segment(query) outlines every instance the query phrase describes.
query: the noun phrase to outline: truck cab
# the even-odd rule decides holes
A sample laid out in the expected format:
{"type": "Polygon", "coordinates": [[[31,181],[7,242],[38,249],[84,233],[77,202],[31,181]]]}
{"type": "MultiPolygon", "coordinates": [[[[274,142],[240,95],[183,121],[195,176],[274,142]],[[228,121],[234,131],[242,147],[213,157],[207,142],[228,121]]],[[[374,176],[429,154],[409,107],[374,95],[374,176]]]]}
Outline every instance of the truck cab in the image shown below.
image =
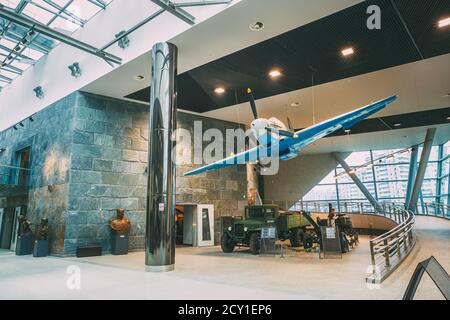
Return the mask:
{"type": "Polygon", "coordinates": [[[304,228],[309,225],[308,221],[304,218],[300,212],[293,212],[281,211],[277,205],[255,205],[253,206],[245,206],[244,218],[230,218],[223,226],[221,242],[222,250],[227,253],[232,252],[236,246],[248,246],[253,254],[259,254],[260,249],[261,231],[264,228],[268,228],[275,227],[277,232],[277,238],[281,240],[291,239],[291,246],[300,246],[302,242],[302,235],[304,235],[304,228]]]}

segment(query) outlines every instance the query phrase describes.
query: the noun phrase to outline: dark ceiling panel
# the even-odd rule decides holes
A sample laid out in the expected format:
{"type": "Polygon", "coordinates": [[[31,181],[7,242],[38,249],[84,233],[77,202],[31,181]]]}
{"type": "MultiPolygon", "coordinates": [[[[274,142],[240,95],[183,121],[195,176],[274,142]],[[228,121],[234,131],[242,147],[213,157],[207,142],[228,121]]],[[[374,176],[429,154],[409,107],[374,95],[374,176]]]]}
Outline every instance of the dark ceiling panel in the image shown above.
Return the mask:
{"type": "MultiPolygon", "coordinates": [[[[450,121],[446,118],[450,117],[450,108],[443,108],[441,109],[437,109],[391,116],[378,118],[367,119],[351,128],[350,134],[357,134],[382,131],[390,130],[394,130],[417,127],[438,125],[443,124],[450,124],[450,121]],[[399,127],[394,125],[399,124],[399,127]]],[[[345,130],[340,130],[329,136],[340,136],[348,134],[343,131],[345,130]]]]}
{"type": "MultiPolygon", "coordinates": [[[[400,0],[367,1],[232,54],[182,74],[178,78],[178,103],[180,108],[197,112],[205,112],[240,103],[246,102],[245,87],[252,87],[256,100],[316,85],[330,82],[420,60],[420,52],[427,58],[450,52],[450,30],[437,30],[435,22],[449,12],[449,0],[432,0],[422,1],[400,0]],[[380,5],[382,16],[381,30],[369,30],[366,24],[368,16],[365,11],[370,4],[380,5]],[[268,71],[275,67],[282,69],[284,76],[275,82],[267,77],[268,71]],[[342,57],[340,50],[349,46],[354,47],[356,54],[349,58],[342,57]],[[214,89],[220,86],[226,88],[227,92],[221,96],[214,94],[214,89]],[[419,46],[418,51],[414,42],[419,46]]],[[[148,102],[150,90],[147,88],[141,91],[131,94],[127,98],[148,102]]]]}

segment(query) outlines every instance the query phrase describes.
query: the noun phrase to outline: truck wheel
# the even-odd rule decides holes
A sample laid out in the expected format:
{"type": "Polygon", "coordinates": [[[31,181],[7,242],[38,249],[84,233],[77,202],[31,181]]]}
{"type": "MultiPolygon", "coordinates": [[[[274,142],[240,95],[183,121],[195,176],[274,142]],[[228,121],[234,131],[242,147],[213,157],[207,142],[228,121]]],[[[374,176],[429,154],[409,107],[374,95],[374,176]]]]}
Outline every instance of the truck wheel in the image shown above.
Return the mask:
{"type": "Polygon", "coordinates": [[[260,252],[260,235],[257,233],[253,233],[250,238],[250,249],[252,254],[254,255],[258,255],[260,252]]]}
{"type": "Polygon", "coordinates": [[[228,233],[224,233],[221,238],[221,247],[224,253],[230,253],[234,251],[235,245],[228,233]]]}
{"type": "Polygon", "coordinates": [[[295,228],[297,229],[292,229],[290,233],[290,238],[291,246],[294,247],[298,247],[302,246],[304,239],[305,235],[304,231],[300,228],[295,228]]]}

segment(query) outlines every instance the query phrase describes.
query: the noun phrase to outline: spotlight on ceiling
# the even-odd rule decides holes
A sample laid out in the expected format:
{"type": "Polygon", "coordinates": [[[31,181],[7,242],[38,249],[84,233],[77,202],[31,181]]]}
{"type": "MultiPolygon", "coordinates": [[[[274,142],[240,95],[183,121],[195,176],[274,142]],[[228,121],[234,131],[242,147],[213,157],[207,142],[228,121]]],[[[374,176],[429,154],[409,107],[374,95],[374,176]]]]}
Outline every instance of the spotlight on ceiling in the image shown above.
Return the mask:
{"type": "Polygon", "coordinates": [[[450,24],[450,17],[448,17],[443,19],[442,19],[438,21],[438,26],[439,28],[443,28],[449,26],[450,24]]]}
{"type": "Polygon", "coordinates": [[[446,120],[450,120],[450,116],[448,116],[447,115],[446,120]]]}
{"type": "Polygon", "coordinates": [[[1,153],[7,150],[5,149],[7,148],[0,148],[0,153],[1,153]]]}
{"type": "Polygon", "coordinates": [[[264,23],[263,23],[259,21],[258,21],[254,23],[253,23],[249,26],[250,30],[256,32],[260,31],[264,29],[264,23]]]}
{"type": "Polygon", "coordinates": [[[348,47],[350,48],[346,48],[341,51],[341,53],[344,57],[353,55],[355,52],[354,48],[352,47],[348,47]]]}
{"type": "Polygon", "coordinates": [[[214,90],[215,93],[220,95],[225,93],[226,91],[223,87],[219,87],[214,90]]]}
{"type": "Polygon", "coordinates": [[[350,129],[347,129],[343,131],[348,134],[352,132],[351,131],[350,129]]]}
{"type": "Polygon", "coordinates": [[[44,98],[44,92],[42,87],[40,86],[37,87],[32,90],[34,91],[37,98],[42,99],[44,98]]]}
{"type": "Polygon", "coordinates": [[[22,127],[24,127],[24,124],[21,122],[18,124],[22,127]]]}
{"type": "Polygon", "coordinates": [[[141,75],[136,75],[134,78],[135,80],[140,81],[144,80],[145,78],[145,76],[141,75]]]}
{"type": "Polygon", "coordinates": [[[34,116],[30,116],[29,118],[30,122],[34,122],[35,121],[33,117],[34,116]]]}
{"type": "Polygon", "coordinates": [[[402,123],[394,123],[393,126],[396,127],[401,127],[402,125],[402,123]]]}
{"type": "Polygon", "coordinates": [[[300,102],[294,102],[289,105],[292,107],[299,107],[303,104],[300,102]]]}
{"type": "Polygon", "coordinates": [[[82,73],[82,72],[81,68],[78,62],[76,62],[69,66],[68,65],[68,69],[71,71],[71,75],[76,78],[80,77],[82,73]]]}
{"type": "Polygon", "coordinates": [[[124,29],[117,34],[115,36],[116,39],[120,39],[117,42],[118,46],[123,49],[126,49],[130,44],[130,40],[126,34],[126,32],[124,29]]]}
{"type": "Polygon", "coordinates": [[[15,124],[13,127],[14,130],[18,130],[17,126],[15,124]]]}
{"type": "Polygon", "coordinates": [[[269,76],[274,79],[279,78],[281,75],[282,77],[282,72],[278,69],[274,69],[269,72],[269,76]]]}

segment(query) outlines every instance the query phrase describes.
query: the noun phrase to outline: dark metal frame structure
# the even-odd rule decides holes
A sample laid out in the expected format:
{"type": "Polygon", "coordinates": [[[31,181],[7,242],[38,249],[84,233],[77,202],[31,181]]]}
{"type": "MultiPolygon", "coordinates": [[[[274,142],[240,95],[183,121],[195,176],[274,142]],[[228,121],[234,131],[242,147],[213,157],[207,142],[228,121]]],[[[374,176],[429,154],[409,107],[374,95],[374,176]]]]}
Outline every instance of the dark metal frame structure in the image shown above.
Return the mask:
{"type": "MultiPolygon", "coordinates": [[[[428,167],[432,165],[437,167],[437,172],[436,176],[425,176],[423,181],[428,183],[433,182],[433,195],[419,194],[419,202],[416,208],[419,212],[426,212],[426,208],[433,202],[437,204],[440,203],[446,205],[450,204],[450,152],[449,141],[447,144],[443,144],[436,146],[439,158],[428,161],[428,167]]],[[[380,192],[380,184],[393,183],[401,182],[406,185],[410,184],[412,190],[415,180],[415,174],[409,176],[410,180],[380,180],[374,170],[378,167],[397,166],[411,166],[411,162],[402,162],[396,161],[393,163],[378,163],[378,159],[374,159],[366,169],[368,170],[372,167],[371,179],[363,182],[366,187],[373,185],[375,191],[374,196],[376,200],[383,203],[392,202],[397,202],[401,203],[405,202],[405,197],[401,195],[397,196],[393,195],[386,199],[380,192]]],[[[347,198],[343,198],[339,191],[341,185],[350,185],[354,184],[351,180],[339,181],[337,178],[334,182],[324,183],[318,183],[317,186],[327,186],[336,188],[336,198],[332,197],[325,199],[303,199],[298,202],[307,203],[322,203],[325,205],[329,202],[334,204],[339,208],[343,207],[345,203],[360,201],[368,201],[363,197],[347,198]]],[[[339,165],[331,174],[335,176],[340,176],[345,173],[344,169],[339,165]]],[[[411,147],[418,153],[420,145],[411,147]]],[[[350,167],[354,169],[360,168],[350,163],[350,167]]],[[[369,150],[370,155],[373,160],[373,151],[369,150]]],[[[417,157],[416,159],[416,167],[419,163],[417,157]]]]}
{"type": "Polygon", "coordinates": [[[436,285],[446,300],[450,300],[450,276],[442,266],[435,258],[433,255],[429,259],[425,260],[418,264],[412,277],[409,283],[406,291],[404,295],[403,300],[413,300],[424,273],[427,272],[427,273],[436,285]]]}
{"type": "MultiPolygon", "coordinates": [[[[25,70],[13,65],[14,60],[31,65],[38,61],[24,54],[24,50],[28,48],[35,50],[41,54],[46,55],[60,42],[74,47],[101,58],[113,66],[122,62],[121,58],[105,52],[106,49],[125,38],[130,34],[165,12],[169,13],[191,25],[195,24],[195,17],[188,13],[182,8],[212,5],[229,4],[233,0],[206,0],[178,3],[167,0],[150,0],[161,8],[128,30],[119,31],[118,36],[103,47],[98,48],[77,40],[50,27],[50,25],[58,18],[68,21],[80,27],[86,26],[87,21],[68,10],[75,0],[69,0],[63,7],[51,0],[43,0],[46,6],[32,0],[21,0],[16,8],[12,9],[0,4],[0,39],[6,39],[16,44],[11,48],[0,45],[0,90],[5,83],[10,84],[14,79],[9,74],[20,76],[25,70]],[[29,6],[34,6],[54,16],[44,24],[26,15],[23,11],[29,6]],[[7,75],[1,75],[3,70],[7,75]]],[[[102,10],[106,9],[109,3],[102,0],[86,0],[102,10]]]]}

